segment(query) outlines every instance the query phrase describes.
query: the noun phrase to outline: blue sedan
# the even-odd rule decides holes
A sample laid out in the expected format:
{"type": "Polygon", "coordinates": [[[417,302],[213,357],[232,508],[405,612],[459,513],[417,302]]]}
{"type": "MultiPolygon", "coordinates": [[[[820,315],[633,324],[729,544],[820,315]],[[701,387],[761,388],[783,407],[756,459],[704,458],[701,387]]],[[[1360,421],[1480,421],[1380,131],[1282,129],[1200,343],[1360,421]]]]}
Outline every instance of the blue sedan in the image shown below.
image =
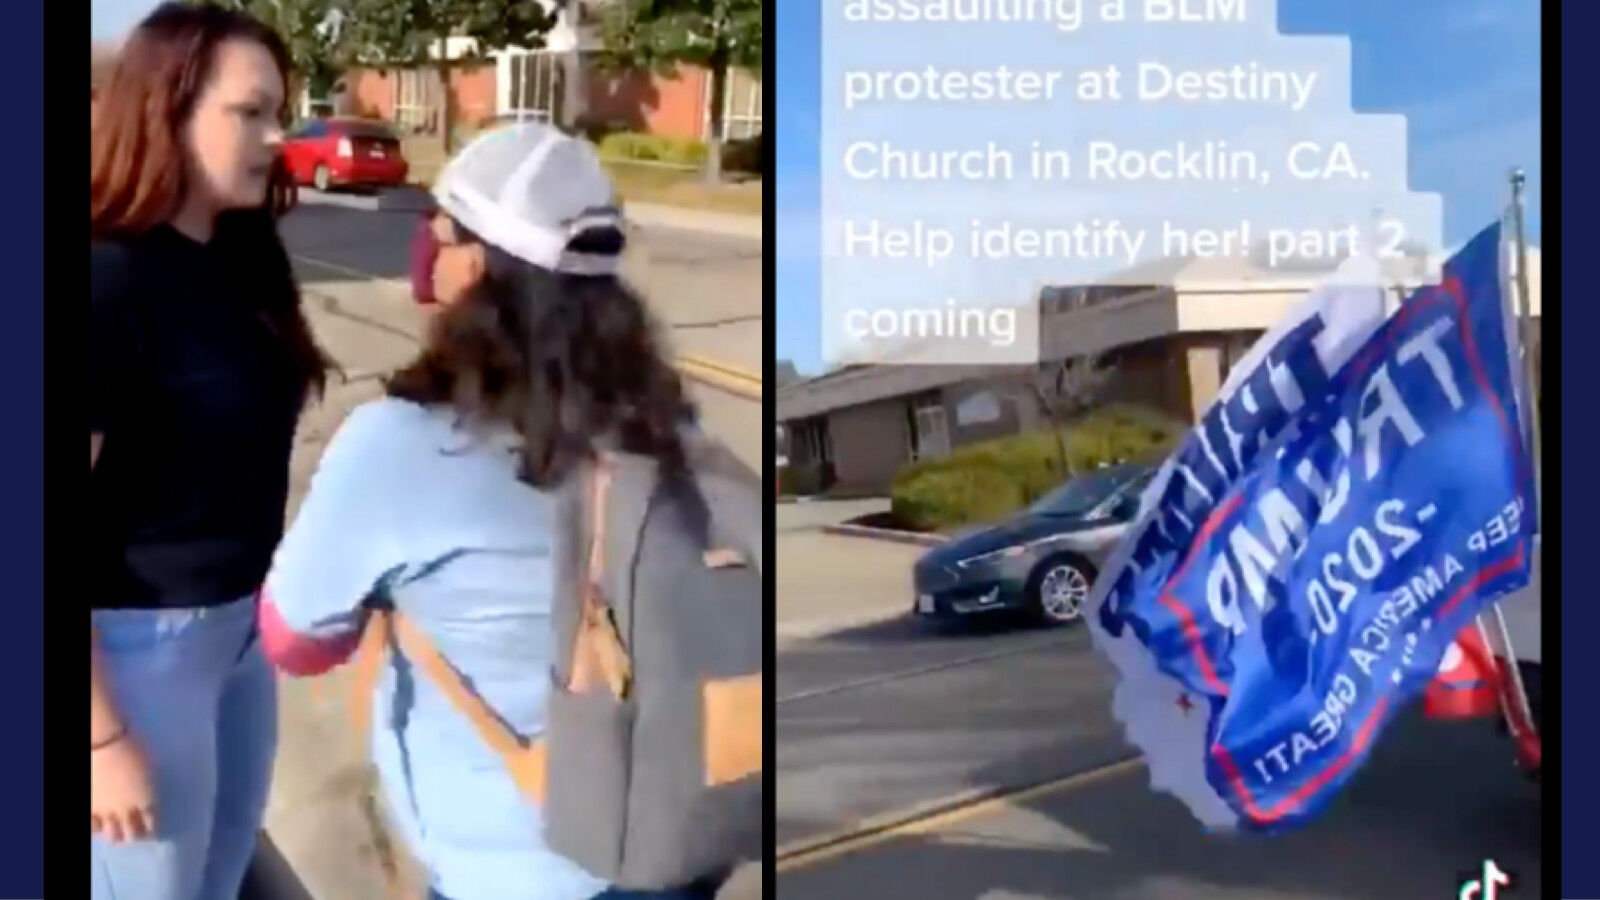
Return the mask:
{"type": "Polygon", "coordinates": [[[1069,624],[1079,619],[1096,573],[1138,514],[1140,494],[1155,472],[1155,467],[1139,464],[1109,466],[1065,483],[1005,522],[962,534],[928,551],[913,565],[914,613],[932,619],[947,620],[1002,611],[1022,612],[1048,624],[1069,624]]]}

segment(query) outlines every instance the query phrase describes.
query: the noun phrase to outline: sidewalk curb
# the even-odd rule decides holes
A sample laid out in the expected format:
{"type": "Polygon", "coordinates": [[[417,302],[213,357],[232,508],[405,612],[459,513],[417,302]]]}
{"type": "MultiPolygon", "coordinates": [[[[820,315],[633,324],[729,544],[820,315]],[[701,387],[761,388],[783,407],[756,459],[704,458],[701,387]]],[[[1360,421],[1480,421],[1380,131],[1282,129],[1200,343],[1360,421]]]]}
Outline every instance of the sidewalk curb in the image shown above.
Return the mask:
{"type": "Polygon", "coordinates": [[[833,524],[821,526],[823,533],[852,537],[881,540],[890,542],[931,547],[946,543],[948,538],[938,535],[930,535],[899,530],[847,524],[833,524]]]}
{"type": "Polygon", "coordinates": [[[759,402],[763,399],[762,377],[741,368],[696,354],[681,354],[676,357],[675,364],[682,374],[689,379],[703,382],[741,397],[759,402]]]}
{"type": "MultiPolygon", "coordinates": [[[[664,228],[713,234],[727,237],[758,241],[763,240],[765,218],[761,215],[740,214],[645,202],[623,201],[623,216],[628,225],[650,228],[664,228]]],[[[351,209],[366,212],[414,215],[434,208],[430,190],[419,186],[409,186],[389,190],[375,197],[349,196],[338,194],[327,195],[304,190],[300,202],[301,206],[351,209]]]]}
{"type": "Polygon", "coordinates": [[[757,402],[762,402],[762,376],[724,362],[695,354],[679,354],[674,363],[680,372],[690,381],[700,381],[739,397],[757,402]]]}
{"type": "Polygon", "coordinates": [[[685,353],[678,356],[679,361],[702,367],[719,371],[733,377],[751,381],[760,384],[763,378],[762,374],[731,363],[724,362],[701,354],[685,353]]]}
{"type": "Polygon", "coordinates": [[[637,226],[667,228],[716,234],[723,236],[759,241],[763,239],[764,223],[762,216],[725,213],[648,203],[635,203],[624,201],[624,217],[629,223],[637,226]]]}

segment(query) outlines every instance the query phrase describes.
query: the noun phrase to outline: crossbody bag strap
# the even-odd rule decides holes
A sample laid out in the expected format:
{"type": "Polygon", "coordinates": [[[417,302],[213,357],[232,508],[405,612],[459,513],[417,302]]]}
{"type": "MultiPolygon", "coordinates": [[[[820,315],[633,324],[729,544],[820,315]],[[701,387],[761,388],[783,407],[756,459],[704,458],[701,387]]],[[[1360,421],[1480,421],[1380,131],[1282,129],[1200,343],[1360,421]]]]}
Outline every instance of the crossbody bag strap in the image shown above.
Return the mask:
{"type": "Polygon", "coordinates": [[[546,749],[542,739],[524,742],[506,726],[437,651],[425,634],[397,611],[377,610],[370,612],[354,662],[351,717],[360,743],[365,744],[378,680],[391,643],[399,647],[445,695],[451,704],[464,714],[485,743],[502,758],[515,783],[535,803],[543,803],[546,774],[546,749]]]}
{"type": "Polygon", "coordinates": [[[446,661],[427,637],[405,617],[396,615],[392,617],[396,644],[406,657],[422,669],[446,696],[449,701],[467,716],[484,741],[494,750],[505,757],[519,753],[524,749],[524,742],[504,724],[481,697],[467,686],[460,674],[446,661]]]}
{"type": "MultiPolygon", "coordinates": [[[[367,753],[373,706],[376,701],[377,686],[390,642],[390,621],[388,611],[368,611],[359,643],[351,661],[351,681],[348,694],[349,714],[357,746],[367,753]]],[[[393,900],[401,900],[409,894],[392,862],[380,861],[387,894],[393,900]]]]}
{"type": "Polygon", "coordinates": [[[609,459],[601,453],[592,468],[589,487],[589,547],[582,585],[581,606],[574,639],[571,671],[565,687],[573,693],[585,693],[592,689],[597,680],[602,680],[613,696],[620,700],[626,697],[631,688],[632,666],[627,648],[621,638],[612,609],[601,585],[605,571],[605,544],[609,497],[613,474],[609,459]]]}
{"type": "Polygon", "coordinates": [[[505,763],[515,783],[535,803],[543,803],[546,778],[546,748],[543,739],[525,741],[508,727],[479,695],[469,687],[458,671],[445,660],[425,634],[404,616],[390,614],[396,646],[443,692],[450,703],[466,716],[480,737],[505,763]]]}
{"type": "MultiPolygon", "coordinates": [[[[519,788],[536,803],[543,803],[546,776],[547,750],[543,739],[525,741],[513,732],[440,654],[426,635],[398,611],[374,610],[370,612],[354,661],[351,719],[363,743],[369,729],[373,699],[387,650],[391,644],[399,648],[468,720],[484,742],[502,758],[519,788]]],[[[603,462],[595,467],[590,486],[590,538],[582,589],[582,610],[578,625],[570,690],[587,690],[595,674],[603,676],[616,697],[625,695],[632,669],[599,586],[603,575],[606,510],[611,479],[610,469],[603,462]]]]}
{"type": "Polygon", "coordinates": [[[352,679],[349,691],[349,717],[359,746],[365,747],[370,729],[372,713],[378,683],[390,638],[390,613],[384,610],[368,611],[362,634],[352,661],[352,679]]]}

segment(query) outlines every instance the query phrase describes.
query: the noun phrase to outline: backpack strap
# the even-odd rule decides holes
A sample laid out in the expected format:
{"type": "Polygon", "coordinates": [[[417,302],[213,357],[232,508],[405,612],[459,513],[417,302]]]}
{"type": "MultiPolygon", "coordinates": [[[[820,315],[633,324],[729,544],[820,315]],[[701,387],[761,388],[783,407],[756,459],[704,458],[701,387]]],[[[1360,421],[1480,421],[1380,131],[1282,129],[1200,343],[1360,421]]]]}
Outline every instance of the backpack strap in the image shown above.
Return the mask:
{"type": "Polygon", "coordinates": [[[366,746],[375,694],[390,637],[388,612],[379,610],[367,613],[361,637],[351,662],[352,667],[349,716],[359,746],[366,746]]]}
{"type": "Polygon", "coordinates": [[[371,709],[379,675],[389,646],[396,646],[436,684],[454,706],[466,716],[483,741],[504,760],[515,783],[533,802],[542,803],[544,794],[546,752],[543,739],[524,741],[500,720],[483,699],[470,689],[462,677],[442,656],[422,631],[397,611],[375,610],[370,612],[354,661],[350,719],[362,744],[370,725],[371,709]]]}
{"type": "Polygon", "coordinates": [[[604,551],[607,504],[612,478],[612,471],[607,459],[602,455],[596,462],[591,473],[589,505],[591,520],[589,548],[585,577],[585,583],[589,593],[600,594],[600,580],[604,573],[605,556],[604,551]]]}
{"type": "MultiPolygon", "coordinates": [[[[378,682],[393,634],[391,614],[383,609],[368,612],[359,643],[352,660],[351,685],[349,695],[349,714],[358,747],[367,747],[373,706],[378,682]]],[[[382,871],[387,895],[392,900],[408,900],[413,894],[404,883],[392,860],[379,859],[379,867],[382,871]]],[[[381,839],[381,833],[374,830],[373,839],[381,839]]],[[[368,826],[376,828],[376,822],[368,826]]]]}
{"type": "MultiPolygon", "coordinates": [[[[435,683],[454,707],[466,716],[483,741],[501,757],[518,788],[534,803],[543,804],[546,780],[547,748],[544,739],[524,740],[511,730],[438,651],[422,630],[396,610],[370,610],[353,662],[350,719],[361,744],[370,726],[373,700],[388,648],[395,645],[435,683]]],[[[591,485],[591,528],[587,570],[583,582],[582,611],[575,639],[572,671],[565,688],[576,693],[591,690],[598,675],[618,700],[626,696],[632,676],[631,663],[600,585],[604,570],[605,513],[611,476],[608,466],[597,465],[591,485]]]]}
{"type": "Polygon", "coordinates": [[[631,686],[632,668],[630,659],[601,583],[604,575],[607,504],[613,471],[603,454],[594,467],[591,477],[590,507],[591,523],[588,559],[583,582],[580,615],[574,640],[572,671],[565,686],[571,691],[581,693],[592,688],[596,676],[603,678],[612,695],[619,699],[626,697],[631,686]]]}
{"type": "Polygon", "coordinates": [[[462,677],[442,656],[422,632],[405,617],[391,614],[397,646],[428,675],[458,710],[465,714],[482,739],[504,760],[515,783],[534,803],[542,803],[545,789],[546,747],[542,739],[524,741],[507,726],[478,694],[469,688],[462,677]]]}

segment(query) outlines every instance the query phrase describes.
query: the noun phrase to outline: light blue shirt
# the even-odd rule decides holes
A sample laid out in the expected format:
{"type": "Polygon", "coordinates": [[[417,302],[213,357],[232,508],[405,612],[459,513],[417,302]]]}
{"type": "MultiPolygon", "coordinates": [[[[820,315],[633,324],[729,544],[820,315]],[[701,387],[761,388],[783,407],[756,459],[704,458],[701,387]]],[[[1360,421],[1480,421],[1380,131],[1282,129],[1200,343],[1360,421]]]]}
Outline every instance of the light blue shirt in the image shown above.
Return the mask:
{"type": "MultiPolygon", "coordinates": [[[[453,412],[386,397],[354,409],[328,446],[301,509],[277,552],[266,590],[286,623],[299,634],[329,637],[358,628],[364,599],[384,597],[430,637],[437,648],[512,729],[527,738],[542,733],[552,644],[551,608],[555,498],[519,482],[509,433],[472,434],[456,426],[453,412]]],[[[540,810],[519,792],[496,755],[429,679],[392,653],[374,699],[373,755],[395,823],[442,895],[483,900],[588,900],[608,886],[545,847],[540,810]]]]}

